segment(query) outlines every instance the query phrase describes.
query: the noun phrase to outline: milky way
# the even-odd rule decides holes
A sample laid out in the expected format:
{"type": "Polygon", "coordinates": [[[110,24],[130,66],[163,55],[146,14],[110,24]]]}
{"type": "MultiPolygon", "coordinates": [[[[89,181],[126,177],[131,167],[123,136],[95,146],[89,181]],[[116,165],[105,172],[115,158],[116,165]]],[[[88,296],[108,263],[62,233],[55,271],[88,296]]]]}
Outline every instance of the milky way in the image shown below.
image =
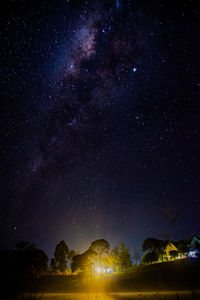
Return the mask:
{"type": "Polygon", "coordinates": [[[8,1],[8,6],[3,18],[4,23],[1,32],[3,43],[1,61],[3,67],[1,72],[2,92],[1,110],[3,114],[1,130],[4,139],[2,145],[2,190],[1,225],[2,240],[6,246],[12,246],[20,239],[33,241],[51,254],[54,246],[60,239],[65,239],[70,248],[85,249],[94,238],[103,237],[109,240],[113,245],[123,241],[130,247],[140,247],[142,240],[148,236],[170,236],[177,238],[194,234],[200,230],[198,221],[199,201],[198,181],[199,177],[199,85],[199,72],[198,68],[199,50],[196,41],[199,25],[199,13],[192,1],[179,1],[175,4],[168,4],[164,1],[154,1],[150,3],[146,1],[50,1],[42,3],[38,1],[19,1],[8,1]]]}
{"type": "Polygon", "coordinates": [[[127,93],[126,97],[131,97],[135,85],[130,83],[133,79],[133,71],[143,58],[146,48],[137,41],[136,25],[133,12],[127,15],[125,19],[121,21],[121,15],[125,12],[113,5],[106,8],[102,5],[96,3],[94,7],[100,9],[99,13],[89,10],[84,10],[84,15],[80,15],[80,20],[75,22],[69,41],[69,45],[66,50],[66,56],[63,62],[58,81],[58,89],[57,93],[54,97],[54,103],[45,120],[45,129],[40,142],[39,157],[36,154],[36,160],[32,162],[33,166],[32,169],[33,173],[41,169],[47,168],[53,164],[58,168],[58,161],[66,158],[66,164],[71,164],[77,158],[74,154],[74,148],[77,148],[77,152],[82,154],[87,153],[101,146],[100,140],[106,130],[106,126],[110,126],[111,121],[106,125],[105,115],[111,105],[115,105],[120,96],[124,98],[125,83],[127,86],[127,93]],[[116,26],[116,20],[119,22],[116,26]]]}

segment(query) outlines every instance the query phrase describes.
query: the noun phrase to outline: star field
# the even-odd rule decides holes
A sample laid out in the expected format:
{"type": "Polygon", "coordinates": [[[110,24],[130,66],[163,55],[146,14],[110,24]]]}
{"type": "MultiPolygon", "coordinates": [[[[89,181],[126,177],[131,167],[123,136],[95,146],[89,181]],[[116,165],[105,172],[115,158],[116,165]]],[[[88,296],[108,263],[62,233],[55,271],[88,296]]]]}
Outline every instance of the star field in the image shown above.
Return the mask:
{"type": "Polygon", "coordinates": [[[171,4],[164,1],[133,1],[129,0],[109,1],[16,1],[7,1],[7,8],[2,12],[1,41],[1,127],[1,196],[0,218],[2,247],[13,247],[18,240],[33,241],[51,255],[57,241],[64,239],[71,249],[84,250],[94,239],[103,237],[115,245],[122,241],[130,248],[139,247],[146,237],[168,235],[174,239],[199,234],[200,228],[199,222],[200,136],[200,107],[199,103],[200,87],[199,55],[200,47],[198,40],[200,15],[194,1],[177,1],[171,4]]]}

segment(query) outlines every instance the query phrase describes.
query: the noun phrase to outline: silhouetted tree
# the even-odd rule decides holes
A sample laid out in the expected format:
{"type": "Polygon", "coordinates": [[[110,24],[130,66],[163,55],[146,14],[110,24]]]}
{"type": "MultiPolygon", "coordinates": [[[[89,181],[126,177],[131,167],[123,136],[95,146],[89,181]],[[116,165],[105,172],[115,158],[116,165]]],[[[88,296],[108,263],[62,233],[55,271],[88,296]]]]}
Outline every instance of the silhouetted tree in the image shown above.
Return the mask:
{"type": "Polygon", "coordinates": [[[51,269],[54,273],[55,272],[58,270],[58,263],[55,258],[52,258],[50,263],[51,269]]]}
{"type": "Polygon", "coordinates": [[[155,250],[157,254],[159,259],[161,259],[162,263],[164,258],[164,257],[166,254],[165,249],[164,251],[164,247],[159,247],[161,248],[158,248],[155,250]]]}
{"type": "Polygon", "coordinates": [[[178,249],[179,251],[183,253],[188,251],[191,241],[191,237],[190,239],[186,239],[180,240],[174,243],[174,244],[178,249]]]}
{"type": "Polygon", "coordinates": [[[125,243],[120,243],[119,250],[119,257],[120,269],[121,271],[125,271],[132,266],[131,256],[130,255],[130,250],[123,244],[125,243]]]}
{"type": "Polygon", "coordinates": [[[66,257],[69,252],[69,250],[65,242],[63,240],[58,244],[57,244],[54,254],[55,258],[58,263],[58,269],[62,272],[64,272],[65,271],[67,266],[67,262],[66,257]]]}
{"type": "Polygon", "coordinates": [[[15,249],[19,251],[30,250],[36,249],[38,247],[33,243],[31,243],[27,241],[21,241],[16,244],[16,248],[15,249]]]}
{"type": "Polygon", "coordinates": [[[153,238],[148,238],[143,242],[142,247],[143,251],[149,250],[153,250],[161,248],[163,244],[163,241],[153,238]]]}
{"type": "Polygon", "coordinates": [[[137,249],[135,248],[133,248],[133,257],[132,257],[134,261],[135,259],[136,264],[136,266],[139,259],[140,259],[140,255],[137,249]]]}
{"type": "Polygon", "coordinates": [[[91,245],[89,249],[90,250],[94,251],[98,255],[99,261],[99,266],[101,270],[102,267],[102,257],[104,254],[108,254],[108,253],[110,249],[110,247],[109,242],[104,239],[98,239],[91,243],[91,245]]]}
{"type": "Polygon", "coordinates": [[[47,269],[48,256],[45,254],[43,250],[37,248],[36,245],[28,242],[24,242],[21,241],[16,245],[16,249],[13,253],[15,257],[16,268],[22,273],[29,274],[37,274],[43,271],[46,271],[47,269]]]}
{"type": "Polygon", "coordinates": [[[104,259],[104,264],[109,267],[114,271],[119,271],[119,263],[120,265],[119,258],[119,247],[114,247],[111,251],[111,253],[107,255],[104,259]]]}
{"type": "Polygon", "coordinates": [[[107,256],[105,261],[106,265],[110,267],[115,271],[126,271],[130,266],[131,268],[132,264],[130,253],[130,250],[122,243],[120,243],[120,246],[114,247],[111,251],[111,253],[107,256]]]}
{"type": "Polygon", "coordinates": [[[67,257],[68,260],[72,261],[73,257],[79,254],[79,253],[73,250],[70,250],[67,257]]]}
{"type": "Polygon", "coordinates": [[[72,259],[71,267],[72,273],[73,273],[79,270],[84,270],[86,268],[87,264],[87,258],[80,254],[75,256],[72,259]]]}
{"type": "Polygon", "coordinates": [[[21,242],[17,244],[15,250],[3,251],[0,252],[0,265],[1,271],[3,275],[1,279],[1,289],[2,295],[5,289],[7,295],[6,299],[15,299],[15,297],[21,293],[25,292],[31,295],[37,291],[37,279],[40,273],[47,270],[47,266],[48,258],[44,251],[36,247],[36,245],[21,241],[21,242]]]}
{"type": "Polygon", "coordinates": [[[145,253],[142,258],[142,263],[151,263],[158,260],[158,256],[156,252],[153,250],[153,251],[145,253]]]}
{"type": "Polygon", "coordinates": [[[71,268],[71,269],[73,273],[79,270],[83,271],[90,270],[91,270],[92,264],[93,264],[92,259],[96,254],[94,251],[89,249],[82,254],[75,255],[72,259],[71,268]]]}

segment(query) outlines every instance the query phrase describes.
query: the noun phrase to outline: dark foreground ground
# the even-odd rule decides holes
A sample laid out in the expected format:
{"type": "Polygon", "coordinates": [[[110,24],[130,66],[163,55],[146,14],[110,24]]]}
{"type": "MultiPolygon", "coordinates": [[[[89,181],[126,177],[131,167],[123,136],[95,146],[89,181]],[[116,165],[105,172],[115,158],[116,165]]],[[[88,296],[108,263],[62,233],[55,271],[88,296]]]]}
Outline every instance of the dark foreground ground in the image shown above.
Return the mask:
{"type": "Polygon", "coordinates": [[[145,300],[154,300],[158,299],[173,300],[178,300],[182,299],[183,300],[196,299],[194,300],[200,299],[200,291],[193,292],[189,291],[169,291],[165,292],[163,291],[161,292],[146,292],[124,293],[47,293],[43,295],[37,294],[35,299],[52,300],[127,300],[125,299],[134,300],[138,299],[145,300]]]}
{"type": "Polygon", "coordinates": [[[191,260],[187,259],[173,262],[156,264],[141,267],[133,268],[133,270],[127,273],[108,276],[100,280],[96,280],[88,278],[82,278],[66,276],[44,276],[38,279],[35,289],[32,289],[31,294],[26,291],[25,290],[22,298],[32,300],[38,299],[51,300],[111,300],[138,299],[152,300],[153,299],[162,299],[169,300],[174,299],[178,300],[183,299],[200,299],[200,262],[197,260],[191,260]]]}
{"type": "Polygon", "coordinates": [[[155,264],[136,268],[133,268],[133,271],[123,274],[117,274],[102,279],[101,282],[85,278],[81,281],[81,279],[58,276],[54,276],[42,277],[39,282],[39,290],[48,293],[66,293],[83,292],[88,290],[95,293],[98,288],[107,293],[134,292],[142,291],[143,292],[156,291],[191,291],[200,290],[200,262],[196,260],[186,260],[181,260],[173,262],[155,264]]]}

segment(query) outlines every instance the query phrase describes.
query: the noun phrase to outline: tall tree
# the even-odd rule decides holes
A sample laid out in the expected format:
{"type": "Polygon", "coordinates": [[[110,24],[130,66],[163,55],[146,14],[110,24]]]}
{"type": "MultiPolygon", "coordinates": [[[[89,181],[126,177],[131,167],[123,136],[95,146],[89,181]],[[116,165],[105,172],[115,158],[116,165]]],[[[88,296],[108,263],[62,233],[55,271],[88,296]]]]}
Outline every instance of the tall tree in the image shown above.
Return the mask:
{"type": "Polygon", "coordinates": [[[151,263],[158,260],[158,256],[156,252],[153,250],[150,252],[148,252],[143,255],[142,259],[142,263],[151,263]]]}
{"type": "Polygon", "coordinates": [[[183,253],[188,251],[190,246],[191,240],[191,238],[185,238],[187,239],[180,240],[174,243],[174,244],[178,249],[179,251],[183,253]]]}
{"type": "Polygon", "coordinates": [[[65,271],[67,267],[67,263],[66,256],[68,255],[69,251],[69,250],[65,242],[64,241],[63,239],[61,242],[57,244],[54,254],[55,258],[58,263],[58,269],[62,272],[64,272],[65,271]]]}
{"type": "Polygon", "coordinates": [[[37,246],[33,243],[31,243],[27,241],[21,241],[16,244],[16,248],[15,249],[19,251],[32,250],[37,249],[37,246]]]}
{"type": "Polygon", "coordinates": [[[135,262],[136,262],[136,266],[139,259],[140,259],[140,255],[137,249],[138,248],[133,248],[133,257],[132,257],[135,262]]]}
{"type": "Polygon", "coordinates": [[[95,251],[99,259],[99,265],[101,271],[102,269],[102,256],[106,254],[108,254],[108,253],[110,249],[110,247],[109,242],[104,239],[98,239],[91,243],[91,245],[89,249],[90,250],[95,251]]]}
{"type": "Polygon", "coordinates": [[[36,291],[38,275],[42,272],[47,270],[48,257],[43,250],[39,249],[34,244],[34,248],[29,242],[19,242],[14,250],[5,250],[0,251],[0,259],[1,271],[3,275],[1,279],[1,294],[8,294],[8,299],[18,299],[17,295],[22,294],[25,290],[30,293],[31,297],[36,291]]]}
{"type": "Polygon", "coordinates": [[[120,245],[112,249],[110,254],[106,257],[105,263],[115,271],[125,271],[132,266],[130,251],[123,243],[120,243],[120,245]]]}
{"type": "Polygon", "coordinates": [[[155,238],[146,238],[148,239],[144,240],[142,247],[143,251],[149,250],[153,250],[161,248],[163,244],[163,241],[159,240],[155,238]]]}
{"type": "Polygon", "coordinates": [[[158,248],[155,250],[158,256],[158,259],[161,259],[162,263],[164,259],[164,257],[166,254],[164,246],[164,245],[163,243],[163,247],[158,248]]]}
{"type": "Polygon", "coordinates": [[[16,248],[14,252],[13,251],[14,256],[14,260],[16,264],[15,268],[19,269],[19,271],[23,272],[28,275],[29,274],[37,274],[43,271],[47,271],[48,256],[45,254],[43,250],[39,249],[38,249],[36,245],[32,243],[20,241],[16,246],[16,248]]]}
{"type": "Polygon", "coordinates": [[[73,257],[79,254],[79,252],[77,252],[74,250],[70,250],[67,257],[68,260],[72,261],[73,257]]]}
{"type": "Polygon", "coordinates": [[[111,250],[110,254],[109,254],[103,259],[104,263],[105,266],[109,267],[114,271],[119,271],[119,263],[120,265],[119,258],[119,247],[115,247],[111,250]]]}
{"type": "Polygon", "coordinates": [[[58,269],[58,263],[55,258],[52,258],[50,264],[52,272],[56,272],[58,269]]]}
{"type": "Polygon", "coordinates": [[[125,243],[120,243],[119,250],[120,267],[121,271],[125,271],[132,266],[131,256],[130,255],[130,250],[123,244],[125,243]]]}
{"type": "Polygon", "coordinates": [[[71,269],[73,274],[76,271],[80,270],[84,272],[84,271],[91,270],[92,264],[93,264],[92,259],[96,254],[93,250],[88,250],[81,254],[76,255],[72,258],[71,269]]]}
{"type": "Polygon", "coordinates": [[[114,267],[115,271],[119,271],[120,267],[120,262],[119,251],[119,247],[117,246],[113,248],[111,252],[112,257],[113,255],[113,259],[114,267]]]}

